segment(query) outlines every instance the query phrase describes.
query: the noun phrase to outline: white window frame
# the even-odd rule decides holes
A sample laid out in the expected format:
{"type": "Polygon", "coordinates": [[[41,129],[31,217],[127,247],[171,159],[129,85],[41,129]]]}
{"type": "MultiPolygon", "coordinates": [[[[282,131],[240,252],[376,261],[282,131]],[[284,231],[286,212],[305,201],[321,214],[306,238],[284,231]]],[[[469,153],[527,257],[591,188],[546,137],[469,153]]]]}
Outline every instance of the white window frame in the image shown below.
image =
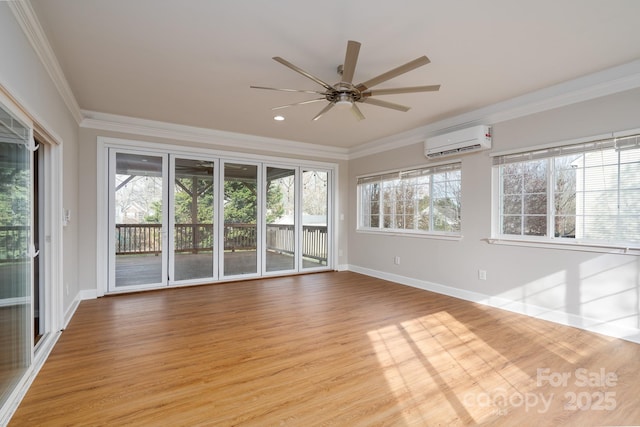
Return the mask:
{"type": "MultiPolygon", "coordinates": [[[[547,168],[547,227],[546,236],[530,236],[506,234],[501,234],[501,211],[502,189],[500,166],[495,160],[492,169],[492,211],[491,236],[486,239],[489,244],[496,244],[548,248],[583,251],[590,252],[619,253],[635,255],[640,255],[640,243],[634,242],[615,241],[588,239],[575,239],[564,237],[555,237],[554,171],[553,166],[553,159],[561,155],[548,155],[550,167],[547,168]]],[[[491,153],[492,158],[538,152],[545,150],[561,150],[570,146],[597,142],[640,135],[640,128],[570,140],[536,146],[525,149],[513,150],[491,153]]]]}
{"type": "MultiPolygon", "coordinates": [[[[365,179],[379,177],[396,174],[399,176],[403,173],[425,169],[435,169],[430,175],[435,175],[440,171],[445,172],[447,167],[454,167],[460,172],[461,198],[462,201],[462,160],[449,161],[434,163],[380,172],[373,174],[360,175],[356,177],[357,222],[356,227],[356,232],[361,233],[365,233],[424,238],[451,240],[459,240],[463,238],[462,229],[463,231],[462,214],[460,221],[460,230],[452,232],[433,230],[433,209],[430,209],[429,221],[431,230],[409,229],[383,228],[383,213],[382,192],[381,194],[379,218],[380,218],[379,227],[367,227],[362,225],[363,205],[359,181],[365,179]]],[[[429,195],[433,194],[433,180],[430,180],[429,187],[429,195]]]]}

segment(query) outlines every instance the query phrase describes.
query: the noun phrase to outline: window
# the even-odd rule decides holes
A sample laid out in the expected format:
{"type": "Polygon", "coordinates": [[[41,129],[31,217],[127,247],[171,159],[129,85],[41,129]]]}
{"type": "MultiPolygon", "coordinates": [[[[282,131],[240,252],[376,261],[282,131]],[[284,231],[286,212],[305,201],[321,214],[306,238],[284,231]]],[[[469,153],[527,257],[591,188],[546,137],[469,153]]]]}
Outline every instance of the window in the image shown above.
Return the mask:
{"type": "Polygon", "coordinates": [[[497,211],[494,237],[522,238],[566,242],[605,244],[640,245],[640,135],[621,137],[513,154],[494,156],[494,177],[497,181],[495,187],[498,191],[494,205],[497,211]]]}
{"type": "Polygon", "coordinates": [[[358,178],[358,229],[369,231],[381,230],[420,233],[459,235],[461,228],[460,218],[461,210],[461,162],[450,164],[394,172],[358,178]]]}

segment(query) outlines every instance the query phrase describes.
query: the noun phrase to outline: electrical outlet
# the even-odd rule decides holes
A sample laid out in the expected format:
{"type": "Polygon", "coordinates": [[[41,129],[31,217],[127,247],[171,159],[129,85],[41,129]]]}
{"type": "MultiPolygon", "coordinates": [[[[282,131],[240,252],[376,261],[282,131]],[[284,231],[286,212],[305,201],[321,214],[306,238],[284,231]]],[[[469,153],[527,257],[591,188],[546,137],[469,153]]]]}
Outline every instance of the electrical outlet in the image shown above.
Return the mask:
{"type": "Polygon", "coordinates": [[[478,270],[478,279],[481,280],[487,280],[487,274],[486,270],[478,270]]]}
{"type": "Polygon", "coordinates": [[[400,265],[400,258],[399,256],[395,256],[394,259],[394,264],[396,265],[400,265]]]}

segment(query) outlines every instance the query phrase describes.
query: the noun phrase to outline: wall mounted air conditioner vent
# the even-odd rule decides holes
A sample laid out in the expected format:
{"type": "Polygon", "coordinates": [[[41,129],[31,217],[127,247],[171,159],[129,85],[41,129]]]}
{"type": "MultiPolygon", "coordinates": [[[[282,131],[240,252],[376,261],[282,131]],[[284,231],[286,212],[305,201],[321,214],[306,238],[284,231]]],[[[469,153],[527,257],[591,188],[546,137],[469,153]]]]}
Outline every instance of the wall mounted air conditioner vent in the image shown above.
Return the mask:
{"type": "Polygon", "coordinates": [[[428,138],[425,142],[425,156],[430,159],[434,159],[477,151],[491,149],[491,127],[482,125],[428,138]]]}

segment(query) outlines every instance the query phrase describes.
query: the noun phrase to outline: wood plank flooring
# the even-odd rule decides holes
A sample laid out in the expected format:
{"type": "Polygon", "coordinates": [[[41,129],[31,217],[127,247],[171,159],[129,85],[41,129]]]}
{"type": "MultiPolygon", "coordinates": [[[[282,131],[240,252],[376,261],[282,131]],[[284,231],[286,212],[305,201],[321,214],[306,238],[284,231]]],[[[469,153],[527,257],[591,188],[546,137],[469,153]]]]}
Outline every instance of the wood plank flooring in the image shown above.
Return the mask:
{"type": "Polygon", "coordinates": [[[540,426],[640,425],[640,345],[571,328],[348,272],[330,272],[115,296],[82,302],[12,420],[10,426],[237,426],[377,426],[464,426],[471,425],[540,426]]]}

